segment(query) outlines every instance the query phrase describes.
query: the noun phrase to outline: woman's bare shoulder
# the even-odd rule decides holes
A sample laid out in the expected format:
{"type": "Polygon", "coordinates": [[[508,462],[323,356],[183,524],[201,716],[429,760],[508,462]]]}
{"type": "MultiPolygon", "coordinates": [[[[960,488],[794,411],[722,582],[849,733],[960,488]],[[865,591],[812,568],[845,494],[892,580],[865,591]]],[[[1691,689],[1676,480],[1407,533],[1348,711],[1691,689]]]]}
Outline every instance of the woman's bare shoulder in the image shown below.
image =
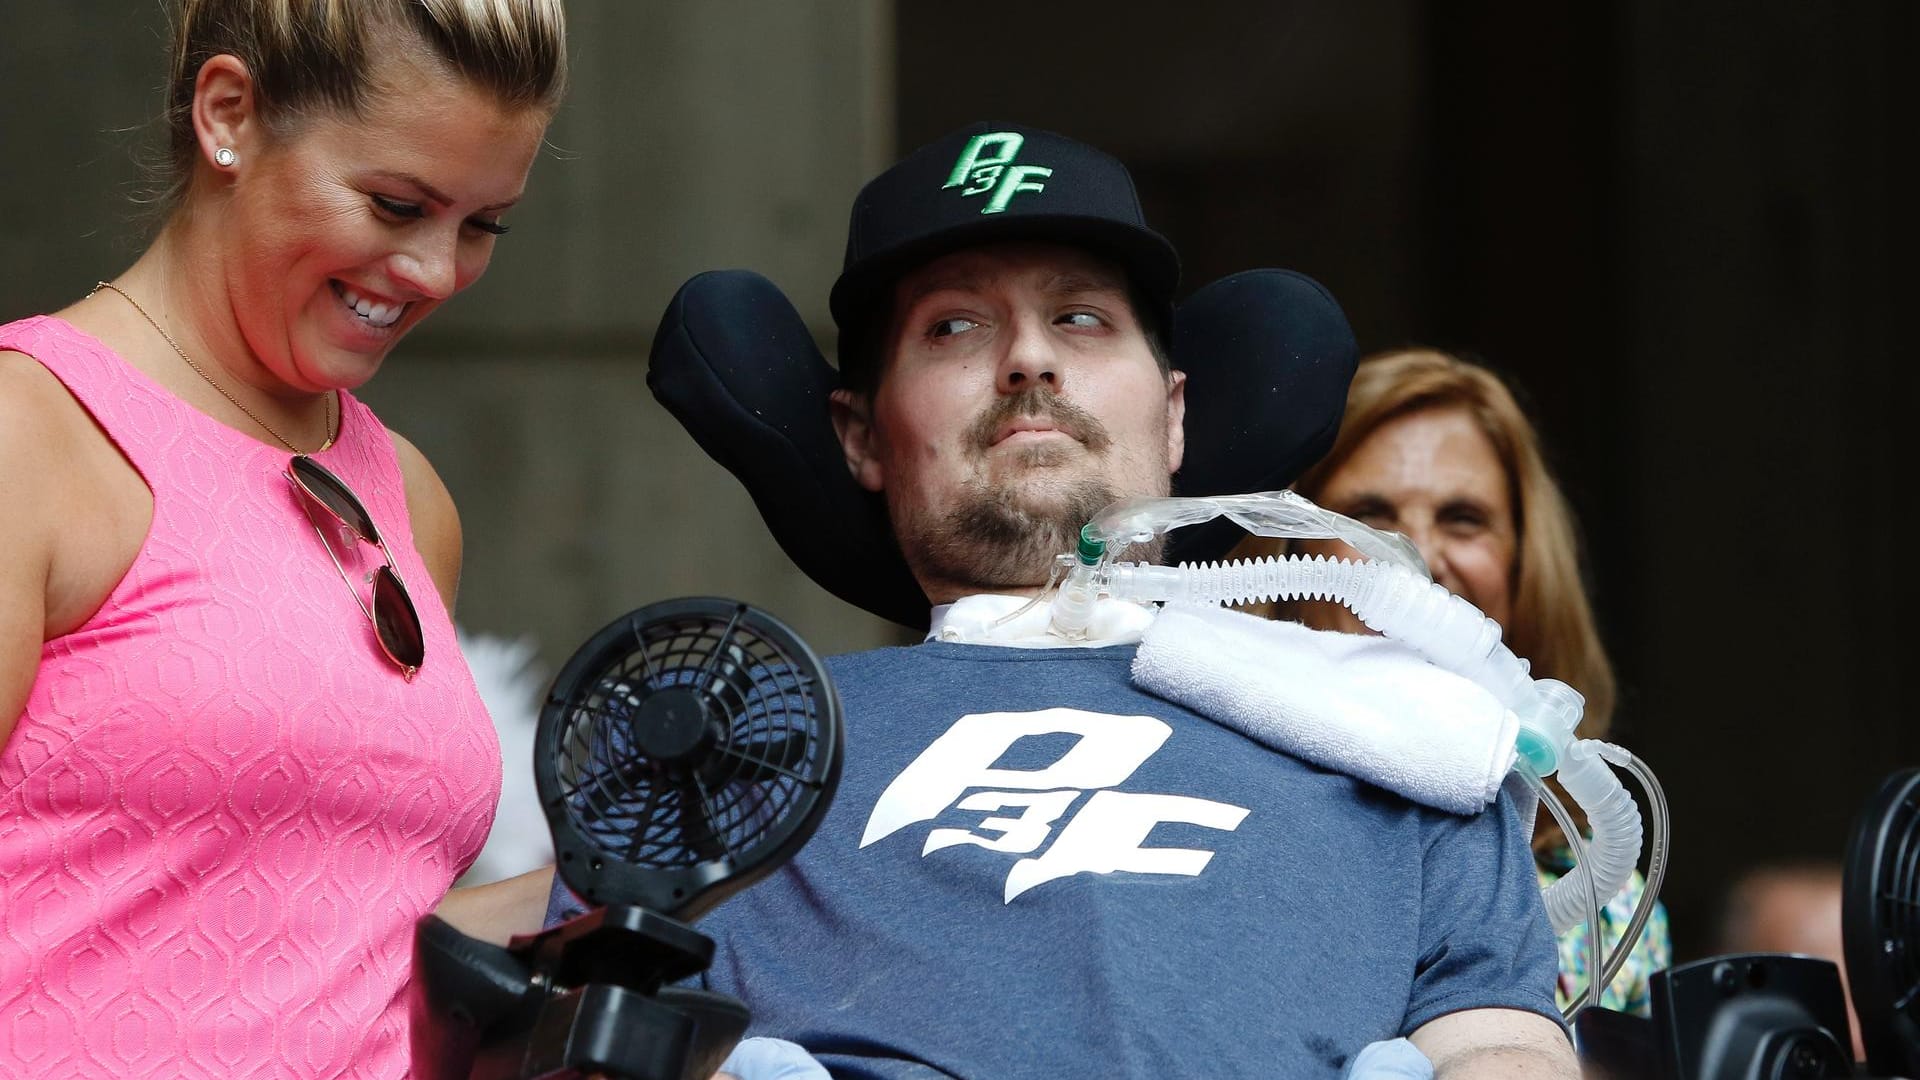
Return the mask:
{"type": "Polygon", "coordinates": [[[86,414],[60,381],[33,357],[12,350],[0,350],[0,468],[10,468],[24,461],[55,465],[70,445],[74,434],[87,423],[86,414]]]}
{"type": "Polygon", "coordinates": [[[78,408],[57,379],[34,359],[16,352],[0,351],[0,507],[0,550],[8,553],[0,563],[0,746],[4,745],[26,703],[44,634],[48,579],[55,525],[50,520],[70,439],[61,410],[78,408]]]}

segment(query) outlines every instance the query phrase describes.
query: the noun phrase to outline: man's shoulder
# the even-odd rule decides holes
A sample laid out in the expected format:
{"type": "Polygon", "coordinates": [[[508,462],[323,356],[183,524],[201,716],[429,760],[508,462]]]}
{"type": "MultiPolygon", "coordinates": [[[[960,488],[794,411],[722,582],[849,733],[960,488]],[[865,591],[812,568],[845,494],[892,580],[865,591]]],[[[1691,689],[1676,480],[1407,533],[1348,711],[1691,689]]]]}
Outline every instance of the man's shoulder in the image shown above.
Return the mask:
{"type": "Polygon", "coordinates": [[[929,641],[911,645],[883,647],[828,657],[826,661],[830,673],[837,679],[844,675],[857,677],[879,672],[890,673],[906,668],[996,669],[1009,665],[1047,664],[1076,669],[1114,668],[1117,664],[1122,671],[1131,661],[1135,647],[1131,645],[1091,648],[1035,649],[929,641]]]}
{"type": "Polygon", "coordinates": [[[824,658],[829,670],[856,669],[885,657],[903,657],[911,654],[919,647],[912,645],[884,646],[853,652],[835,654],[824,658]]]}
{"type": "Polygon", "coordinates": [[[827,671],[836,684],[844,686],[880,676],[891,676],[918,663],[917,646],[890,646],[834,655],[825,659],[827,671]]]}

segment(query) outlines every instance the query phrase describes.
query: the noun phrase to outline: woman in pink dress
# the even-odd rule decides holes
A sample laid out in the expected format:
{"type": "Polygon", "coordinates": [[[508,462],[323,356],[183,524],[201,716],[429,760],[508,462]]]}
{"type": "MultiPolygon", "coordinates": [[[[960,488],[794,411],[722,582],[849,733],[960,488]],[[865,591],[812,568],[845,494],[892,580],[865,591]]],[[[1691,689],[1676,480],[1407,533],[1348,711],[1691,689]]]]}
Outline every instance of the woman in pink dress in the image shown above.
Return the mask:
{"type": "Polygon", "coordinates": [[[61,311],[0,326],[0,862],[0,1076],[400,1077],[407,1073],[406,994],[413,922],[429,911],[494,942],[539,926],[552,871],[449,893],[489,832],[502,772],[499,748],[451,630],[462,539],[452,501],[429,463],[353,397],[401,336],[485,271],[566,82],[560,0],[179,0],[168,107],[173,202],[156,239],[132,266],[61,311]]]}

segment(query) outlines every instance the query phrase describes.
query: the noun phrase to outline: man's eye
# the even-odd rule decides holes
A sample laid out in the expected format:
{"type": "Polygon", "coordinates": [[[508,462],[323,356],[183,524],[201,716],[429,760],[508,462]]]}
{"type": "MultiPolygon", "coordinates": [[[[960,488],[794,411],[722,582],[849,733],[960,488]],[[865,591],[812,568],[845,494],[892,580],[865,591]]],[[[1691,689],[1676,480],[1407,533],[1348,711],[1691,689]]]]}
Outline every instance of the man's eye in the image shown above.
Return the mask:
{"type": "Polygon", "coordinates": [[[1061,324],[1085,327],[1098,327],[1104,324],[1102,319],[1096,314],[1089,312],[1069,312],[1060,316],[1055,320],[1057,324],[1061,324]]]}
{"type": "Polygon", "coordinates": [[[424,217],[424,209],[421,205],[393,199],[374,193],[371,198],[376,207],[383,213],[392,217],[414,219],[424,217]]]}
{"type": "Polygon", "coordinates": [[[929,336],[936,338],[956,335],[977,327],[977,323],[970,319],[962,317],[954,317],[939,320],[930,327],[929,336]]]}

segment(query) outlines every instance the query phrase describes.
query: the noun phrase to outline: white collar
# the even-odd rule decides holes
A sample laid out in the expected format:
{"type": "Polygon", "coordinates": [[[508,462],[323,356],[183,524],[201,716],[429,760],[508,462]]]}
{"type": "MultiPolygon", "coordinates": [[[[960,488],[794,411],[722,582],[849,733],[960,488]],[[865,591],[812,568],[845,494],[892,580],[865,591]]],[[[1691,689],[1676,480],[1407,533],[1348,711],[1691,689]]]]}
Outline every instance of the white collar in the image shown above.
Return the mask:
{"type": "Polygon", "coordinates": [[[1027,597],[977,593],[933,608],[926,640],[1022,648],[1086,648],[1135,643],[1141,639],[1157,613],[1157,607],[1106,598],[1095,603],[1086,639],[1071,641],[1049,633],[1052,604],[1044,601],[1015,616],[1030,601],[1027,597]]]}

